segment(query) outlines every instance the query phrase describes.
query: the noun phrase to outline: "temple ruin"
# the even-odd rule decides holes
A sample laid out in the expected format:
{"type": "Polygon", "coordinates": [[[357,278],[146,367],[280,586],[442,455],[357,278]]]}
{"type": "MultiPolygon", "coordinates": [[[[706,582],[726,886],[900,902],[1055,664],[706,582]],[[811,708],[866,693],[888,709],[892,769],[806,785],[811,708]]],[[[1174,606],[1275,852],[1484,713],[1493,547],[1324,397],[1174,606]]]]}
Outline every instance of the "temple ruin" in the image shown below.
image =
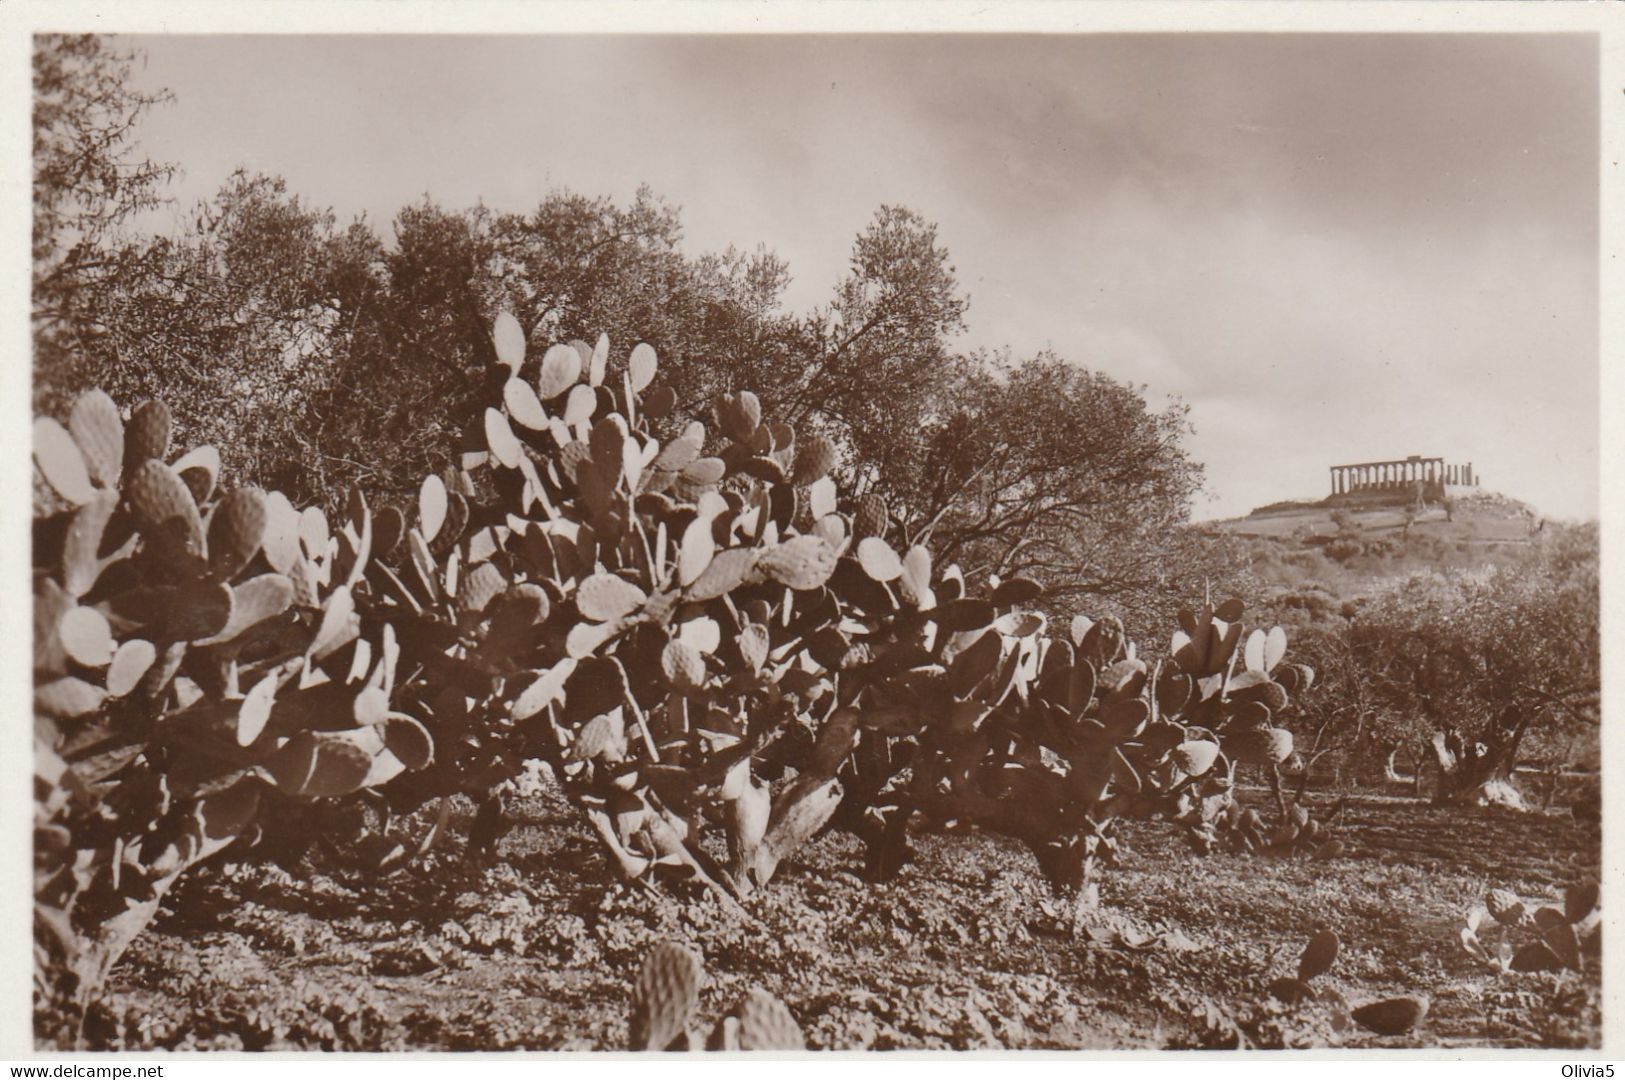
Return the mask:
{"type": "Polygon", "coordinates": [[[1463,465],[1448,465],[1443,458],[1413,455],[1405,459],[1332,466],[1330,470],[1332,496],[1379,494],[1391,496],[1419,494],[1423,498],[1437,499],[1478,487],[1479,481],[1470,462],[1463,465]]]}

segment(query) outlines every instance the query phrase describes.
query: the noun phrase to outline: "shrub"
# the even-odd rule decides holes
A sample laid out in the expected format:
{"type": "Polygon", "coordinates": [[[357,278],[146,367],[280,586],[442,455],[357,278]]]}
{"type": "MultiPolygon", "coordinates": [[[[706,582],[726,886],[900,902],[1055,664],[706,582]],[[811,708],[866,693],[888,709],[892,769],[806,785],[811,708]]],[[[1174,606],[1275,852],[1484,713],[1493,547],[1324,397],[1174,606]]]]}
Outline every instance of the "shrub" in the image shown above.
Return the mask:
{"type": "MultiPolygon", "coordinates": [[[[1240,600],[1180,613],[1169,662],[1147,665],[1116,619],[1073,618],[1060,636],[1031,605],[1044,590],[1029,578],[972,582],[916,544],[898,553],[887,507],[874,495],[840,498],[832,443],[765,417],[753,393],[723,394],[709,423],[679,424],[653,348],[639,344],[612,376],[607,341],[555,345],[530,360],[516,322],[504,316],[493,332],[500,390],[460,468],[424,479],[412,518],[393,507],[374,515],[356,490],[334,531],[320,510],[297,512],[279,493],[216,490],[217,455],[203,447],[169,464],[167,412],[149,402],[124,421],[105,394],[85,395],[66,428],[42,419],[34,432],[40,473],[70,507],[36,519],[36,702],[41,718],[38,905],[43,973],[68,972],[47,995],[86,998],[180,872],[237,837],[304,816],[283,811],[379,788],[396,809],[463,792],[483,795],[545,760],[626,879],[689,878],[731,905],[771,880],[784,859],[833,820],[864,838],[872,875],[895,873],[915,822],[967,822],[1023,840],[1056,890],[1079,892],[1095,859],[1111,856],[1113,821],[1124,815],[1168,817],[1210,842],[1239,762],[1280,763],[1293,747],[1276,717],[1313,673],[1282,661],[1287,641],[1281,628],[1244,635],[1240,600]]],[[[387,843],[370,846],[374,869],[398,867],[410,851],[387,843]]]]}
{"type": "Polygon", "coordinates": [[[377,786],[433,757],[432,739],[417,718],[396,708],[399,649],[391,629],[357,610],[354,590],[364,578],[373,532],[366,501],[356,492],[336,533],[320,510],[297,512],[279,493],[217,486],[218,455],[209,447],[171,454],[169,412],[157,401],[138,406],[126,421],[107,395],[92,391],[77,399],[67,425],[43,418],[34,425],[34,457],[48,486],[35,516],[33,555],[36,745],[35,896],[41,1008],[77,1015],[133,936],[150,920],[166,890],[186,868],[243,835],[280,800],[326,798],[377,786]]]}

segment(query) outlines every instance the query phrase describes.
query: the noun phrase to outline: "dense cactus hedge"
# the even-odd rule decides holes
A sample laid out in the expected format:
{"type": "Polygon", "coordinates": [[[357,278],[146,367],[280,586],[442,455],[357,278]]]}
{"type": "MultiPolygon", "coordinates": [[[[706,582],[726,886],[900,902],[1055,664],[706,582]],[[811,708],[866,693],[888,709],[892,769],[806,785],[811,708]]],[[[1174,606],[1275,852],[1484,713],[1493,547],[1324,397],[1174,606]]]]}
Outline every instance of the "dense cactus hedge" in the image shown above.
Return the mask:
{"type": "MultiPolygon", "coordinates": [[[[462,792],[482,796],[538,758],[547,761],[626,879],[691,878],[731,905],[767,883],[796,847],[833,822],[866,840],[870,874],[892,875],[905,859],[911,822],[968,823],[1021,839],[1057,890],[1078,891],[1120,816],[1165,815],[1209,843],[1228,808],[1235,764],[1281,762],[1293,746],[1276,717],[1313,673],[1284,661],[1282,631],[1244,633],[1239,600],[1183,613],[1167,660],[1149,665],[1116,621],[1075,617],[1056,628],[1030,579],[972,581],[919,546],[897,551],[884,504],[837,490],[838,450],[827,437],[773,421],[749,391],[723,396],[707,423],[681,420],[647,344],[610,370],[609,342],[556,344],[536,358],[510,315],[493,328],[499,365],[480,440],[452,470],[424,479],[414,509],[372,511],[358,490],[336,521],[258,489],[219,490],[215,451],[170,452],[165,408],[146,402],[124,418],[105,394],[85,394],[64,426],[42,418],[33,431],[42,489],[34,543],[36,713],[38,717],[37,903],[43,991],[88,995],[181,871],[289,808],[377,789],[398,810],[462,792]]],[[[409,846],[376,844],[375,865],[385,870],[412,854],[409,846]]]]}

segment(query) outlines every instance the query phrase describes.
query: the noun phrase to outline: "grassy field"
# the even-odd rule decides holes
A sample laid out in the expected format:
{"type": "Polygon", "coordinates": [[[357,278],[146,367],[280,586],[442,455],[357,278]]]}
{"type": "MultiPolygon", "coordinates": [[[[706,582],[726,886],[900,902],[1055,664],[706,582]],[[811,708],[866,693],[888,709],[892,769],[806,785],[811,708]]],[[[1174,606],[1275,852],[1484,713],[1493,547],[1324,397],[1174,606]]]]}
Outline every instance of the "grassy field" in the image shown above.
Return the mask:
{"type": "Polygon", "coordinates": [[[1099,875],[1101,905],[1081,938],[1045,891],[1026,850],[985,836],[919,837],[916,858],[893,883],[873,886],[854,874],[862,856],[849,836],[826,834],[749,906],[754,926],[704,897],[649,893],[607,883],[599,847],[563,802],[545,795],[513,806],[514,823],[493,857],[467,858],[456,843],[381,884],[307,866],[296,876],[268,865],[224,863],[198,874],[115,972],[112,997],[86,1030],[101,1047],[388,1050],[529,1048],[614,1050],[626,1045],[628,990],[647,949],[665,939],[693,946],[707,963],[699,1013],[707,1027],[754,984],[784,999],[815,1048],[1178,1048],[1244,1046],[1598,1046],[1600,974],[1498,974],[1466,954],[1458,938],[1465,911],[1495,886],[1531,899],[1561,897],[1564,884],[1598,872],[1599,832],[1566,818],[1483,809],[1446,810],[1395,797],[1351,798],[1338,831],[1348,851],[1330,862],[1231,854],[1195,855],[1171,828],[1150,822],[1125,829],[1122,865],[1099,875]],[[1335,1027],[1324,1001],[1287,1009],[1265,993],[1271,979],[1292,973],[1308,935],[1324,926],[1342,937],[1342,953],[1315,985],[1338,990],[1351,1005],[1396,994],[1424,995],[1432,1005],[1421,1027],[1397,1038],[1335,1027]]]}

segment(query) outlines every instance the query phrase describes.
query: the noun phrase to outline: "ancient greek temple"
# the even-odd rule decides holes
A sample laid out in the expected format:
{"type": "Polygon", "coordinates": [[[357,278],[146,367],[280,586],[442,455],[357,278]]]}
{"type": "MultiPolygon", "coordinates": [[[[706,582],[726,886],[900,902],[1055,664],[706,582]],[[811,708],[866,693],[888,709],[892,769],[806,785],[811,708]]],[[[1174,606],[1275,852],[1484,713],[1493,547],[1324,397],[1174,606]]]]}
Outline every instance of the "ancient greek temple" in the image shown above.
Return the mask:
{"type": "Polygon", "coordinates": [[[1332,496],[1370,492],[1410,493],[1420,484],[1424,494],[1436,497],[1443,495],[1448,487],[1476,487],[1479,479],[1474,475],[1471,463],[1456,465],[1447,464],[1443,458],[1412,455],[1405,459],[1332,466],[1330,470],[1332,496]]]}

